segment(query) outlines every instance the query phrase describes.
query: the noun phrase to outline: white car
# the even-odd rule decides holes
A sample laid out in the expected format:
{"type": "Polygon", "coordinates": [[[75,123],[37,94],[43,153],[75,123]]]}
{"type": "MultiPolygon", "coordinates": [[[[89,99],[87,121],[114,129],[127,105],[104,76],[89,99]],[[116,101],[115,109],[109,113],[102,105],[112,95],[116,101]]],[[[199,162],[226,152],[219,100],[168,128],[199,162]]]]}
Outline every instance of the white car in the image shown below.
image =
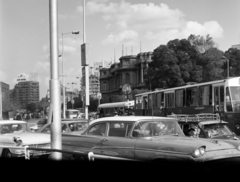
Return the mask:
{"type": "MultiPolygon", "coordinates": [[[[24,152],[24,148],[11,148],[11,146],[15,147],[17,146],[22,147],[27,146],[33,148],[51,148],[51,142],[50,135],[40,133],[36,133],[30,132],[27,124],[25,121],[11,120],[0,120],[0,157],[10,158],[13,157],[24,157],[25,153],[24,152]]],[[[50,152],[40,151],[30,151],[30,156],[39,156],[44,158],[48,157],[49,153],[50,152]]]]}

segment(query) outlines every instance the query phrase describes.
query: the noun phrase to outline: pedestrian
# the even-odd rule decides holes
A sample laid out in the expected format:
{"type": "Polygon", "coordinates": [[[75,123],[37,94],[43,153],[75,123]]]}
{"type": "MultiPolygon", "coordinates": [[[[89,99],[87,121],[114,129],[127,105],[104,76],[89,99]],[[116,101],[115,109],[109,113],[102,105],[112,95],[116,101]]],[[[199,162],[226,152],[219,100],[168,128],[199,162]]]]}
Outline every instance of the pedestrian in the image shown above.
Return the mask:
{"type": "Polygon", "coordinates": [[[16,120],[22,120],[22,119],[21,115],[17,112],[15,119],[16,120]]]}

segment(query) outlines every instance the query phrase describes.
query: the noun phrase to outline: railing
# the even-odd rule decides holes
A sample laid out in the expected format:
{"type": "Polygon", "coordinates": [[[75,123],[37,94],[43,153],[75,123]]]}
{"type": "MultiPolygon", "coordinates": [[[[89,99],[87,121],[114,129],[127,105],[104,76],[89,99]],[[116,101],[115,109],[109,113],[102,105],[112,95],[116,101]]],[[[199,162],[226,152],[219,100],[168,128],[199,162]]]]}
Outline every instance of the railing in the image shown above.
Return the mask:
{"type": "Polygon", "coordinates": [[[193,114],[189,115],[185,114],[181,115],[182,114],[167,115],[167,117],[173,118],[178,120],[179,121],[183,121],[187,122],[192,121],[198,122],[210,120],[216,120],[220,121],[220,117],[219,114],[206,113],[202,113],[200,114],[193,114]]]}
{"type": "Polygon", "coordinates": [[[133,161],[137,161],[139,160],[124,158],[120,157],[116,157],[104,155],[101,155],[95,154],[92,152],[85,153],[80,151],[73,151],[63,150],[55,149],[37,148],[32,148],[27,146],[23,147],[14,146],[0,145],[0,148],[17,149],[23,149],[24,151],[24,156],[26,160],[30,160],[30,150],[40,151],[51,152],[57,152],[69,154],[80,156],[89,161],[94,161],[94,159],[107,159],[116,160],[133,161]]]}

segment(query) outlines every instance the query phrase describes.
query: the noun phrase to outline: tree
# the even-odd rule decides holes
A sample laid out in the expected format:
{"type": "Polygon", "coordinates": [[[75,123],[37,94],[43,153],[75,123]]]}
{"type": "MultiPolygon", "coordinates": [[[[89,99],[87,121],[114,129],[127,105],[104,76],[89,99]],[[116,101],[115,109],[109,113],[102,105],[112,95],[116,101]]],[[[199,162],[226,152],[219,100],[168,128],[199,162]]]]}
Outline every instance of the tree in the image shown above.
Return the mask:
{"type": "Polygon", "coordinates": [[[194,46],[196,50],[200,53],[203,53],[209,49],[212,48],[216,47],[217,45],[210,36],[209,34],[204,38],[203,36],[191,34],[188,38],[188,40],[190,43],[190,44],[194,46]]]}
{"type": "MultiPolygon", "coordinates": [[[[229,74],[230,78],[232,75],[232,77],[236,76],[240,76],[240,50],[235,48],[231,48],[227,50],[224,54],[224,55],[229,61],[229,74]]],[[[222,60],[224,61],[223,67],[222,67],[224,71],[225,74],[227,71],[227,64],[226,60],[222,60]]]]}
{"type": "Polygon", "coordinates": [[[222,59],[220,58],[223,56],[223,52],[219,50],[216,48],[210,48],[201,55],[201,58],[198,63],[199,64],[203,67],[203,71],[202,76],[203,82],[211,81],[216,80],[223,79],[224,77],[223,73],[224,71],[222,68],[224,63],[222,59]]]}
{"type": "Polygon", "coordinates": [[[153,53],[152,62],[150,63],[146,73],[144,76],[144,80],[149,89],[150,83],[151,85],[152,90],[156,88],[166,88],[178,86],[185,84],[181,76],[181,71],[178,65],[178,60],[174,51],[166,46],[164,45],[160,45],[159,47],[155,49],[153,53]]]}

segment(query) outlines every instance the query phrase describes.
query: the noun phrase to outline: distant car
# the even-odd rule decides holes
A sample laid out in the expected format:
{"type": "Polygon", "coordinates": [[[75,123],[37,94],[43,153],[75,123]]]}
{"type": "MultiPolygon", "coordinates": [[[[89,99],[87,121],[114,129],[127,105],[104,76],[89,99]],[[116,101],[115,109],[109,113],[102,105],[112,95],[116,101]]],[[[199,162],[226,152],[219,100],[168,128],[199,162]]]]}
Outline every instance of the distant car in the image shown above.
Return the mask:
{"type": "Polygon", "coordinates": [[[193,137],[205,138],[216,139],[222,139],[239,140],[239,136],[236,136],[227,125],[228,123],[224,121],[221,120],[218,114],[207,113],[203,113],[201,114],[181,115],[168,115],[168,117],[177,119],[180,126],[186,136],[189,136],[189,131],[192,130],[193,132],[193,137]]]}
{"type": "MultiPolygon", "coordinates": [[[[118,157],[135,160],[155,162],[163,161],[172,162],[185,162],[193,164],[200,164],[211,161],[225,161],[235,159],[240,160],[240,142],[231,140],[214,140],[210,141],[205,139],[186,137],[180,127],[176,119],[164,117],[134,116],[122,116],[120,117],[105,117],[91,121],[91,123],[85,131],[80,136],[65,134],[62,135],[62,146],[63,150],[78,151],[85,155],[91,152],[98,155],[102,155],[114,157],[118,157]]],[[[70,159],[79,157],[79,156],[68,154],[63,154],[63,159],[70,159]]]]}
{"type": "MultiPolygon", "coordinates": [[[[27,146],[33,148],[51,148],[50,143],[51,143],[50,136],[45,134],[37,133],[30,132],[30,131],[26,122],[25,121],[11,120],[0,120],[0,156],[3,157],[7,158],[16,157],[24,157],[25,153],[24,154],[24,149],[10,148],[7,147],[10,146],[16,147],[17,146],[22,147],[27,146]]],[[[44,151],[30,151],[30,155],[34,157],[35,156],[39,156],[45,158],[50,154],[44,151]]]]}
{"type": "MultiPolygon", "coordinates": [[[[61,123],[62,127],[62,131],[63,133],[80,134],[87,128],[88,124],[88,120],[84,119],[62,119],[61,123]]],[[[40,128],[35,132],[40,133],[50,133],[50,124],[46,124],[42,127],[40,128]]]]}

